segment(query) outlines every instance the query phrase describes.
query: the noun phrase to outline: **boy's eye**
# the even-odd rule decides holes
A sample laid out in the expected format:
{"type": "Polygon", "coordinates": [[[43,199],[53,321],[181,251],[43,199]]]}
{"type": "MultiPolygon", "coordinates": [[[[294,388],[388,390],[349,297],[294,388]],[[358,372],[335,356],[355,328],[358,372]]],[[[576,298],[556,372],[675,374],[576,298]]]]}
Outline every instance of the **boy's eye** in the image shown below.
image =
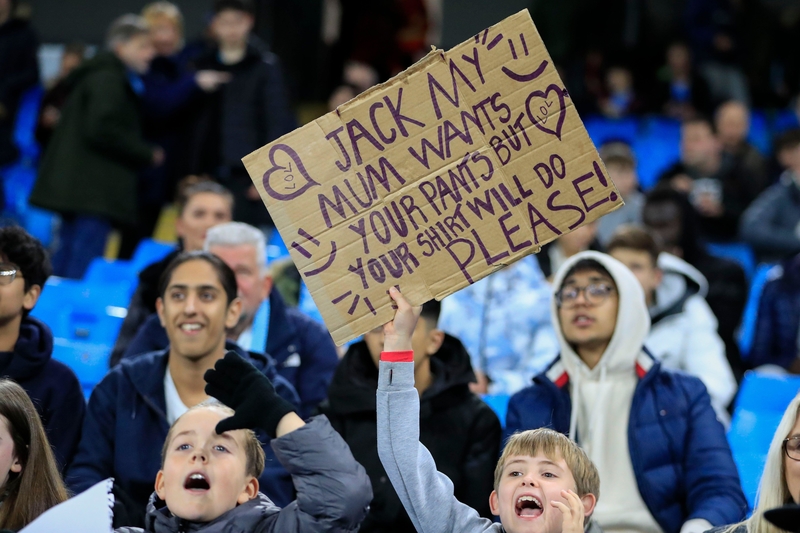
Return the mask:
{"type": "Polygon", "coordinates": [[[228,451],[226,447],[222,445],[217,445],[213,448],[217,451],[222,452],[226,452],[228,451]]]}
{"type": "Polygon", "coordinates": [[[545,472],[543,475],[544,477],[549,478],[555,478],[558,477],[554,474],[550,472],[545,472]]]}
{"type": "Polygon", "coordinates": [[[210,292],[204,292],[200,294],[201,299],[205,301],[212,301],[214,298],[214,293],[210,292]]]}
{"type": "Polygon", "coordinates": [[[189,449],[191,445],[187,444],[182,444],[175,448],[179,451],[184,451],[189,449]]]}
{"type": "Polygon", "coordinates": [[[523,475],[521,472],[517,471],[513,471],[508,474],[512,477],[518,477],[523,475]]]}
{"type": "Polygon", "coordinates": [[[175,301],[180,301],[184,299],[184,294],[181,292],[174,292],[170,294],[170,298],[175,301]]]}

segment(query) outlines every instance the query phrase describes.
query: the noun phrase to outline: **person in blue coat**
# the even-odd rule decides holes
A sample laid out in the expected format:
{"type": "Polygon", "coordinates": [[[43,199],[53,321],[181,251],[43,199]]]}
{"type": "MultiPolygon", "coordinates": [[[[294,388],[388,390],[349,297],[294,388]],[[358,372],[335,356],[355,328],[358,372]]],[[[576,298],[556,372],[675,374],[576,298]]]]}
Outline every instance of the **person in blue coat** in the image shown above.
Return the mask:
{"type": "Polygon", "coordinates": [[[593,516],[604,531],[700,533],[713,527],[742,520],[748,508],[723,428],[717,419],[704,385],[698,378],[661,369],[660,365],[642,346],[651,326],[643,292],[634,275],[621,263],[605,254],[589,251],[575,255],[562,266],[554,279],[555,296],[550,304],[562,354],[530,386],[513,396],[508,407],[507,432],[546,427],[561,431],[580,444],[598,468],[603,486],[603,495],[593,516]]]}
{"type": "MultiPolygon", "coordinates": [[[[242,311],[238,324],[228,330],[228,337],[247,350],[264,351],[274,358],[279,373],[293,385],[301,397],[300,417],[308,417],[325,398],[338,363],[336,348],[327,329],[295,308],[288,307],[277,290],[272,290],[273,281],[266,263],[266,242],[263,232],[244,223],[230,222],[211,227],[206,234],[205,249],[219,257],[234,270],[242,303],[242,311]]],[[[123,355],[123,359],[133,357],[152,350],[163,349],[168,342],[163,328],[156,317],[150,317],[139,330],[123,355]]]]}
{"type": "Polygon", "coordinates": [[[74,372],[67,366],[53,358],[53,335],[48,325],[28,315],[35,305],[52,270],[46,251],[39,241],[17,226],[0,228],[0,378],[10,378],[22,386],[36,407],[61,470],[66,469],[75,454],[86,407],[81,385],[74,372]]]}
{"type": "MultiPolygon", "coordinates": [[[[241,309],[241,301],[236,295],[235,274],[219,258],[204,252],[188,252],[178,256],[167,268],[161,279],[157,313],[166,328],[169,341],[168,349],[123,362],[112,370],[94,390],[90,399],[78,451],[66,477],[69,488],[78,494],[107,477],[115,477],[115,494],[118,503],[115,513],[115,526],[143,526],[146,507],[161,463],[160,452],[170,426],[183,412],[207,399],[203,374],[230,350],[234,350],[264,373],[274,384],[281,397],[297,405],[299,401],[293,387],[278,375],[271,359],[263,354],[248,353],[233,344],[226,344],[225,329],[237,323],[241,309]]],[[[259,479],[263,492],[280,507],[292,501],[293,489],[289,473],[278,464],[266,438],[262,435],[262,442],[267,458],[267,467],[259,479]]]]}

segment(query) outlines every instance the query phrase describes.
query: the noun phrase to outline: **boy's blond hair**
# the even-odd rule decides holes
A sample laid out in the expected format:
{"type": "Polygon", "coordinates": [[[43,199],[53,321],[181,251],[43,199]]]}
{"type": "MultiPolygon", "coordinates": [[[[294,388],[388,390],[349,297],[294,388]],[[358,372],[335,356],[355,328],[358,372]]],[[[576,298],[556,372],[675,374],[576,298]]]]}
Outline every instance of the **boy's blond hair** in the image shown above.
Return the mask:
{"type": "Polygon", "coordinates": [[[576,491],[580,498],[590,493],[599,498],[600,481],[598,472],[595,466],[583,450],[566,436],[556,431],[545,428],[539,428],[516,433],[509,438],[495,469],[494,482],[494,489],[498,488],[506,461],[512,456],[535,456],[541,453],[551,460],[563,458],[576,481],[576,491]]]}
{"type": "MultiPolygon", "coordinates": [[[[244,447],[246,459],[246,474],[258,478],[262,474],[265,464],[265,453],[254,431],[249,429],[245,429],[244,447]]],[[[173,423],[169,430],[162,449],[161,458],[161,468],[163,469],[167,453],[172,439],[173,431],[179,420],[187,413],[198,409],[209,408],[214,409],[228,416],[233,416],[235,411],[217,400],[212,398],[190,408],[173,423]]]]}

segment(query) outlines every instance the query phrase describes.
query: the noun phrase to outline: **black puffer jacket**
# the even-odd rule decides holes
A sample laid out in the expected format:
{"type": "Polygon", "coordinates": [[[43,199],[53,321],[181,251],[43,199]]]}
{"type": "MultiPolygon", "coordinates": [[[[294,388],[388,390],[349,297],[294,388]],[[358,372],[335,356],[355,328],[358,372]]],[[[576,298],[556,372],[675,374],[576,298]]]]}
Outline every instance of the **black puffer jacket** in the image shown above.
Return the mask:
{"type": "MultiPolygon", "coordinates": [[[[458,500],[475,509],[485,517],[491,517],[488,502],[493,486],[493,476],[501,442],[501,426],[494,412],[478,397],[470,392],[468,384],[475,379],[469,355],[459,340],[447,334],[440,350],[431,357],[431,368],[434,374],[434,383],[422,394],[420,408],[420,440],[432,454],[439,470],[452,480],[458,500]]],[[[349,445],[354,456],[365,468],[370,477],[375,495],[368,515],[360,529],[361,533],[378,532],[415,532],[414,528],[379,459],[377,445],[376,397],[378,371],[363,340],[351,346],[338,367],[322,410],[349,445]]]]}
{"type": "Polygon", "coordinates": [[[128,527],[117,528],[115,533],[234,533],[349,532],[357,530],[366,513],[372,494],[364,470],[353,458],[346,446],[324,417],[315,417],[304,426],[288,434],[271,441],[272,448],[282,465],[290,472],[297,491],[297,499],[281,510],[261,492],[257,498],[236,507],[210,522],[204,523],[191,522],[173,515],[162,500],[153,494],[148,505],[144,529],[128,527]]]}

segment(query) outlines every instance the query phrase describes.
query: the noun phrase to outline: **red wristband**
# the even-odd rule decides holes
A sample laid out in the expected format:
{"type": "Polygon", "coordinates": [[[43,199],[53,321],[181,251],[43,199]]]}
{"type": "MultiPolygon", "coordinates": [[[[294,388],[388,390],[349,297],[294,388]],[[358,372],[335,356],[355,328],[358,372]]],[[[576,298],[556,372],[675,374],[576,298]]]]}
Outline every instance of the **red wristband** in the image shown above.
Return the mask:
{"type": "Polygon", "coordinates": [[[385,351],[381,352],[380,359],[381,361],[390,362],[414,362],[414,352],[410,350],[406,351],[385,351]]]}

